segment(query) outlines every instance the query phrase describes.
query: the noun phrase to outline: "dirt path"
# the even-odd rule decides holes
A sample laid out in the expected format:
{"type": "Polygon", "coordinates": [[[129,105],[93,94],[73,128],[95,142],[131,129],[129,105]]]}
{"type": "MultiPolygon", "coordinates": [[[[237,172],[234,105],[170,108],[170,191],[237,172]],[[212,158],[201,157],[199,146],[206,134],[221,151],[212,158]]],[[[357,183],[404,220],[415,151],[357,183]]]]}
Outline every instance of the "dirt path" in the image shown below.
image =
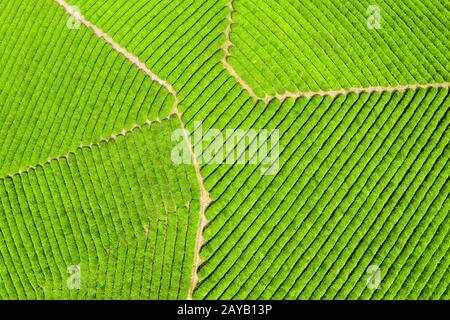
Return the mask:
{"type": "Polygon", "coordinates": [[[204,242],[203,237],[203,231],[208,223],[207,219],[205,214],[206,210],[212,201],[208,192],[204,184],[204,180],[202,176],[201,177],[200,167],[198,163],[196,155],[194,153],[192,144],[187,130],[182,120],[182,114],[175,108],[174,114],[178,117],[179,121],[184,133],[184,138],[189,148],[196,174],[197,181],[200,187],[200,209],[199,226],[196,235],[194,259],[194,268],[192,271],[192,281],[189,290],[187,299],[192,301],[193,292],[197,285],[199,281],[197,274],[197,272],[202,262],[200,256],[200,251],[202,246],[204,242]]]}
{"type": "Polygon", "coordinates": [[[94,24],[89,21],[81,14],[70,5],[63,0],[53,0],[57,3],[63,7],[69,15],[79,21],[88,28],[92,30],[96,35],[104,40],[111,45],[113,49],[124,56],[132,63],[148,75],[151,79],[167,89],[176,99],[177,95],[171,84],[170,85],[167,81],[160,78],[155,74],[136,56],[132,53],[128,51],[124,48],[106,33],[94,24]]]}
{"type": "MultiPolygon", "coordinates": [[[[200,221],[196,236],[196,243],[194,257],[194,268],[192,272],[192,281],[190,289],[189,287],[188,299],[192,299],[192,294],[198,282],[197,271],[201,263],[200,254],[200,250],[203,243],[202,232],[207,223],[205,212],[211,201],[209,194],[204,185],[200,171],[200,167],[197,161],[197,158],[193,152],[193,148],[184,123],[182,119],[182,114],[178,108],[179,101],[176,92],[171,84],[160,78],[147,67],[144,62],[140,61],[138,57],[124,48],[111,37],[94,24],[86,19],[70,5],[63,0],[53,0],[65,9],[67,13],[80,22],[85,26],[93,31],[95,35],[101,38],[111,45],[113,49],[122,55],[137,67],[148,75],[151,79],[167,89],[169,93],[175,97],[174,105],[171,113],[169,117],[176,115],[185,134],[185,139],[189,147],[195,169],[197,181],[199,185],[201,194],[200,203],[200,221]]],[[[115,140],[115,136],[113,136],[111,140],[115,140]]]]}

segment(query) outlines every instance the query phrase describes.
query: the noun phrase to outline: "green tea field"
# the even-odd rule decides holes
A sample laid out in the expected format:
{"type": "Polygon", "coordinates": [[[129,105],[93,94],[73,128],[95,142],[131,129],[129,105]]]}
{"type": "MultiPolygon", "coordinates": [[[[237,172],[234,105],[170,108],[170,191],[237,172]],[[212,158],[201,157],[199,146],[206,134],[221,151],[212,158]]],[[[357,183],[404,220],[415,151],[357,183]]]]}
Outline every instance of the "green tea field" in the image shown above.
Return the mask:
{"type": "Polygon", "coordinates": [[[450,2],[445,0],[280,0],[0,0],[0,269],[0,300],[106,299],[165,300],[450,300],[450,2]]]}

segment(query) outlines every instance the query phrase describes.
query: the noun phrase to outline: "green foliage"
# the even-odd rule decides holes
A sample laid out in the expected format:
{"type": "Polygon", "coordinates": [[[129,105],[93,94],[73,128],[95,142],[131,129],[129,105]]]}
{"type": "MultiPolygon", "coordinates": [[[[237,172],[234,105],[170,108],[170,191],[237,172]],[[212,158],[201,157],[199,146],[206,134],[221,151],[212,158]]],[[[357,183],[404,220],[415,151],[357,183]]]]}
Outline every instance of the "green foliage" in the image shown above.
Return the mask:
{"type": "Polygon", "coordinates": [[[367,28],[369,1],[145,0],[68,0],[87,19],[142,62],[176,91],[180,120],[172,115],[175,97],[85,25],[71,31],[66,25],[69,15],[54,1],[1,1],[0,6],[0,195],[0,299],[185,299],[195,284],[194,299],[449,299],[449,181],[450,99],[448,89],[385,90],[381,93],[353,93],[260,101],[254,100],[222,62],[229,50],[228,63],[259,96],[283,94],[286,90],[305,93],[362,87],[450,82],[449,31],[445,24],[450,12],[442,0],[412,1],[380,0],[375,3],[381,11],[381,29],[367,28]],[[200,230],[200,189],[193,165],[176,165],[171,161],[172,133],[184,125],[192,136],[199,120],[204,129],[279,129],[279,170],[275,176],[261,176],[260,166],[200,163],[200,173],[212,201],[205,214],[209,224],[200,230]],[[380,266],[382,282],[379,291],[367,288],[368,266],[380,266]],[[81,290],[68,290],[68,266],[81,266],[81,290]],[[197,253],[200,231],[205,241],[197,253]],[[194,275],[200,257],[200,267],[194,275]]]}
{"type": "Polygon", "coordinates": [[[19,299],[183,299],[187,297],[191,280],[196,232],[199,221],[199,193],[192,166],[175,167],[169,162],[163,160],[170,156],[171,149],[170,134],[179,122],[175,119],[134,130],[118,140],[77,150],[75,154],[51,162],[25,173],[0,181],[0,258],[1,282],[0,293],[3,298],[19,299]],[[80,290],[69,290],[66,283],[68,278],[67,268],[73,265],[80,265],[81,275],[80,290]],[[166,144],[159,143],[166,140],[166,144]]]}
{"type": "Polygon", "coordinates": [[[138,1],[120,0],[116,1],[78,0],[69,0],[68,3],[80,7],[81,14],[111,36],[116,41],[140,58],[155,73],[162,79],[167,79],[179,93],[180,101],[184,99],[190,91],[201,78],[201,74],[220,62],[221,54],[216,54],[220,49],[225,39],[223,32],[227,24],[225,18],[228,12],[226,5],[229,0],[144,0],[138,1]]]}
{"type": "Polygon", "coordinates": [[[47,161],[47,159],[66,154],[80,145],[88,145],[119,132],[123,129],[128,130],[136,123],[143,124],[146,120],[166,117],[171,111],[174,99],[166,90],[151,80],[127,59],[115,51],[106,43],[94,35],[92,31],[82,25],[79,30],[75,29],[71,30],[66,27],[68,17],[59,5],[50,1],[15,1],[1,4],[2,13],[10,20],[0,26],[1,59],[0,124],[0,178],[25,169],[29,166],[47,161]]]}
{"type": "Polygon", "coordinates": [[[375,3],[369,1],[328,0],[324,1],[279,1],[235,0],[234,4],[232,42],[230,63],[246,82],[250,84],[258,96],[282,94],[287,90],[294,92],[326,91],[354,87],[384,86],[401,84],[443,82],[450,80],[448,51],[450,46],[448,29],[444,25],[444,21],[450,20],[450,11],[441,0],[422,1],[418,0],[410,1],[382,0],[375,4],[380,11],[380,29],[369,29],[367,23],[371,12],[366,10],[375,3]]]}
{"type": "Polygon", "coordinates": [[[195,293],[195,298],[222,299],[286,299],[431,298],[439,298],[442,293],[425,291],[425,283],[417,282],[419,277],[430,278],[435,272],[442,275],[443,264],[434,263],[434,268],[424,269],[434,253],[441,245],[448,249],[448,244],[442,243],[442,235],[448,233],[447,209],[449,192],[448,180],[450,172],[445,169],[450,158],[448,146],[450,97],[447,89],[398,93],[368,94],[340,96],[334,99],[317,97],[311,100],[301,99],[295,102],[271,103],[251,126],[255,127],[278,128],[281,132],[280,153],[280,171],[273,177],[262,176],[256,167],[204,167],[202,173],[215,201],[206,214],[211,221],[204,233],[206,240],[200,256],[206,261],[198,273],[202,281],[195,293]],[[371,265],[379,265],[383,273],[382,288],[373,292],[366,287],[366,268],[371,265]],[[421,246],[423,251],[415,252],[416,246],[421,246]],[[423,256],[425,248],[429,248],[431,252],[423,256]]]}

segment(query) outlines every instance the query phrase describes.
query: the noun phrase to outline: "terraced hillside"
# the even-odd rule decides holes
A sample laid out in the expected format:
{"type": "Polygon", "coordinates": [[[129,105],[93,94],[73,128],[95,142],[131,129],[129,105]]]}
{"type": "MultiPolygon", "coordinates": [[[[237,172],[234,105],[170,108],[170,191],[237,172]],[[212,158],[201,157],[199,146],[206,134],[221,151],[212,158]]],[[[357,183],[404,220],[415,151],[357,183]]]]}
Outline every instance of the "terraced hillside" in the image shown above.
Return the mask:
{"type": "Polygon", "coordinates": [[[0,150],[0,177],[25,169],[30,165],[44,162],[48,159],[72,150],[82,144],[86,145],[99,141],[123,130],[128,130],[135,124],[144,124],[145,120],[167,117],[171,111],[175,98],[163,87],[153,80],[122,55],[112,49],[109,44],[96,36],[89,28],[82,26],[77,30],[67,28],[68,17],[60,7],[50,1],[4,1],[2,5],[2,16],[1,35],[0,82],[2,86],[0,93],[0,136],[2,143],[0,150]]]}
{"type": "Polygon", "coordinates": [[[450,61],[446,44],[449,36],[449,29],[443,25],[448,17],[448,3],[440,0],[421,1],[417,0],[401,1],[386,0],[374,2],[370,1],[298,1],[292,0],[278,1],[237,0],[232,2],[230,47],[228,60],[230,64],[251,86],[258,96],[282,94],[286,91],[293,92],[325,91],[376,86],[391,86],[399,84],[442,82],[450,78],[449,67],[450,61]],[[367,18],[370,13],[375,18],[380,15],[379,28],[375,31],[367,26],[373,24],[373,28],[378,27],[367,18]]]}
{"type": "Polygon", "coordinates": [[[123,136],[79,149],[66,157],[55,159],[47,164],[31,169],[28,172],[0,181],[0,205],[2,214],[0,218],[0,264],[2,287],[1,298],[54,299],[67,298],[86,299],[170,299],[183,298],[187,296],[191,280],[195,239],[199,220],[199,190],[195,183],[195,173],[193,169],[185,166],[174,166],[164,160],[170,156],[172,144],[160,144],[171,132],[178,121],[174,120],[137,128],[123,136]],[[80,290],[69,290],[66,284],[68,267],[78,265],[81,275],[80,290]]]}
{"type": "Polygon", "coordinates": [[[177,91],[181,101],[210,68],[219,63],[222,56],[220,49],[225,40],[223,32],[227,25],[226,17],[228,13],[227,0],[121,0],[112,2],[107,0],[70,0],[66,3],[80,7],[82,15],[92,22],[109,35],[122,46],[132,52],[162,79],[167,79],[177,91]]]}
{"type": "MultiPolygon", "coordinates": [[[[207,166],[201,171],[214,202],[206,213],[211,223],[205,231],[206,243],[202,250],[202,258],[206,261],[199,274],[203,281],[196,292],[198,298],[247,299],[370,298],[372,294],[379,298],[428,298],[431,292],[423,288],[428,282],[418,280],[436,275],[431,286],[442,289],[440,281],[448,282],[443,272],[448,272],[448,243],[444,242],[449,226],[449,186],[450,97],[447,90],[420,90],[401,93],[368,94],[340,96],[335,99],[320,97],[271,103],[268,107],[270,115],[262,114],[249,125],[253,127],[277,127],[282,133],[280,141],[280,171],[273,177],[261,176],[257,167],[233,167],[226,170],[220,167],[207,166]],[[375,292],[366,289],[366,270],[369,265],[377,265],[385,272],[382,289],[375,292]],[[428,249],[416,252],[417,247],[428,249]]],[[[434,291],[432,297],[439,298],[444,292],[434,291]]]]}
{"type": "Polygon", "coordinates": [[[450,141],[450,30],[444,21],[450,21],[450,7],[446,1],[392,0],[368,1],[142,0],[21,0],[0,2],[0,135],[3,143],[0,149],[0,299],[450,299],[449,211],[450,141]],[[238,149],[238,163],[225,163],[203,158],[197,151],[229,152],[227,137],[217,149],[212,142],[230,129],[279,131],[277,170],[271,175],[261,174],[262,165],[247,158],[257,140],[244,141],[245,149],[238,149]],[[188,161],[174,162],[174,150],[182,144],[188,161]],[[196,141],[197,134],[210,130],[215,136],[206,141],[196,141]],[[74,271],[79,274],[75,288],[69,285],[74,271]]]}

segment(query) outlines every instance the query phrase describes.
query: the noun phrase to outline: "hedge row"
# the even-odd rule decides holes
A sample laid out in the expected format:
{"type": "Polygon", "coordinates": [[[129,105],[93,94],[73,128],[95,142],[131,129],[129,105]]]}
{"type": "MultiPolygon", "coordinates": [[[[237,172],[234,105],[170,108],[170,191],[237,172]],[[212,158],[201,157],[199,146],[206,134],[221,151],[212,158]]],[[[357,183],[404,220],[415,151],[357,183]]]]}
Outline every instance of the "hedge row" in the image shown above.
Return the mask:
{"type": "Polygon", "coordinates": [[[135,129],[124,137],[120,136],[115,141],[81,149],[68,157],[53,161],[23,174],[0,180],[0,273],[2,285],[0,289],[1,296],[6,298],[49,299],[73,298],[78,299],[186,299],[191,282],[196,232],[199,221],[199,193],[193,166],[173,166],[169,159],[174,143],[170,141],[171,132],[178,126],[178,120],[174,119],[135,129]],[[69,290],[66,285],[68,266],[79,265],[81,269],[81,290],[69,290]]]}

